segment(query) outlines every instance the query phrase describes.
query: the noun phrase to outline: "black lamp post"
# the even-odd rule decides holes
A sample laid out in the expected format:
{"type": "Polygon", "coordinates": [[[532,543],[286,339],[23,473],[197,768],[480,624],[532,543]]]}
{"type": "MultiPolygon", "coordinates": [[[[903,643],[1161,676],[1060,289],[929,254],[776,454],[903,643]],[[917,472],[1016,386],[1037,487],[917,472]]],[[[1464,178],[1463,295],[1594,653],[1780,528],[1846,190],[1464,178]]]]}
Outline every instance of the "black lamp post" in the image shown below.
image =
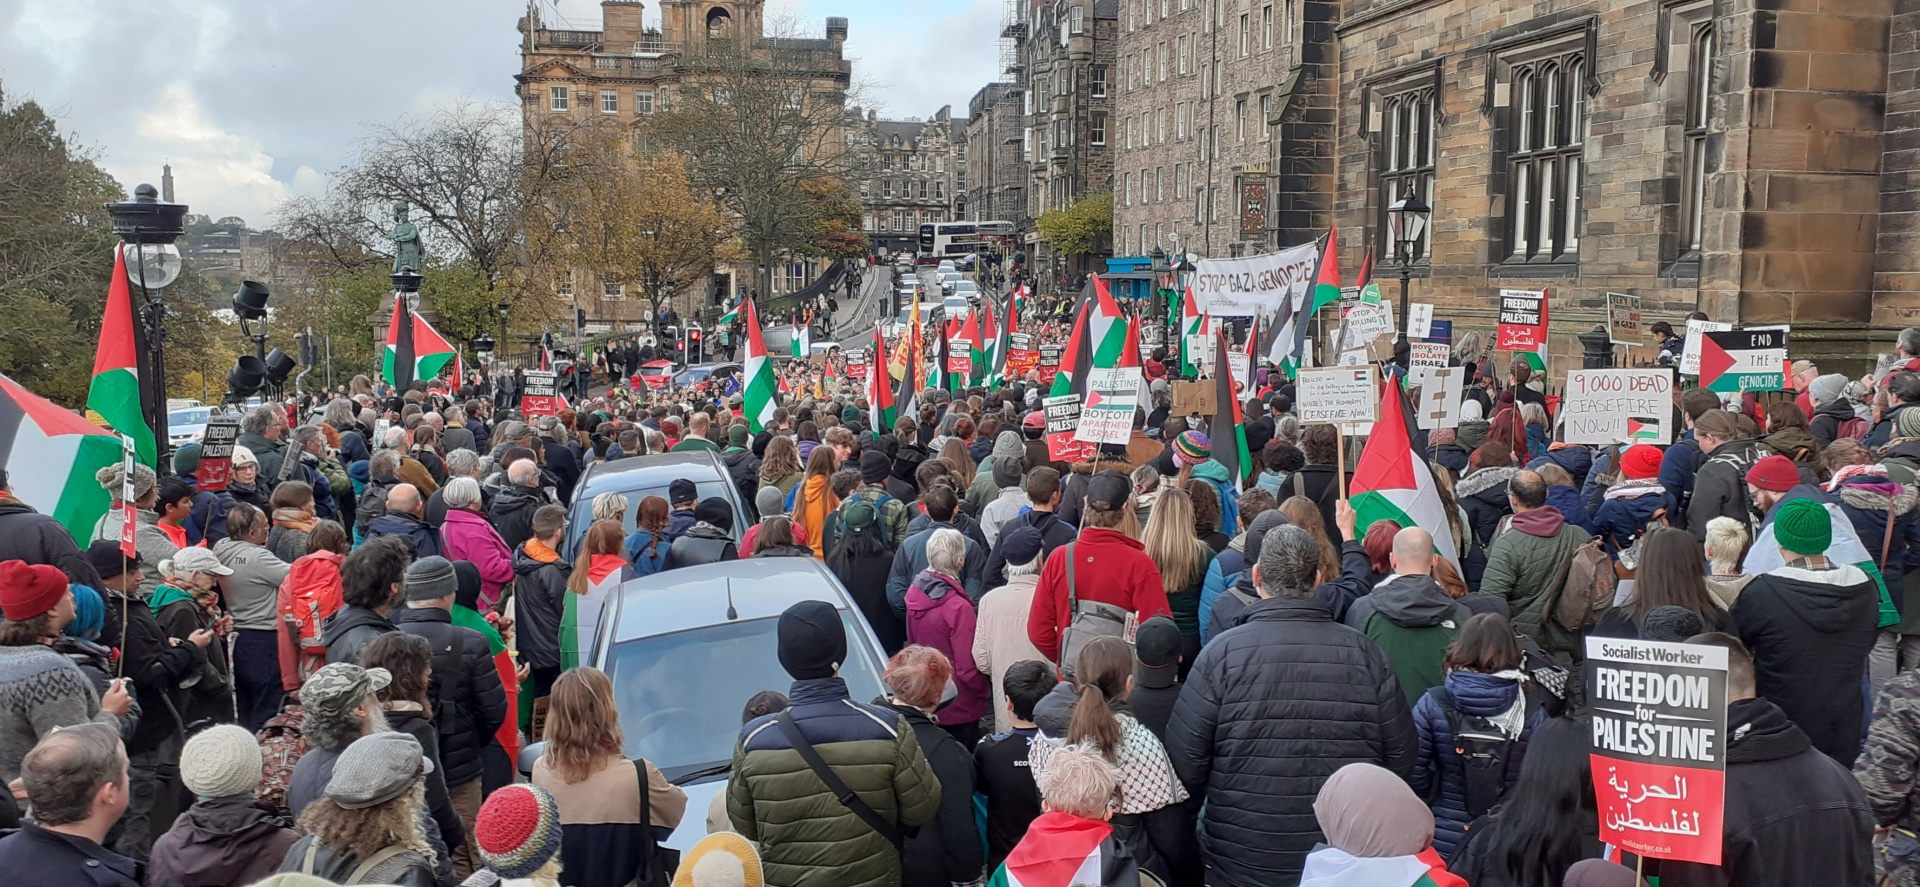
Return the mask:
{"type": "Polygon", "coordinates": [[[267,303],[271,295],[267,285],[256,281],[243,281],[242,286],[231,298],[231,307],[239,322],[243,333],[254,342],[255,354],[239,356],[229,375],[228,402],[240,402],[268,385],[269,370],[266,347],[266,333],[267,303]]]}
{"type": "Polygon", "coordinates": [[[1409,288],[1412,267],[1420,242],[1425,235],[1432,210],[1421,198],[1414,187],[1409,186],[1401,199],[1387,208],[1389,234],[1395,245],[1399,263],[1401,284],[1398,319],[1400,336],[1405,337],[1404,328],[1409,309],[1409,288]]]}
{"type": "Polygon", "coordinates": [[[184,232],[184,219],[188,206],[159,199],[159,192],[152,184],[140,184],[129,199],[107,205],[117,235],[123,240],[126,271],[130,283],[140,288],[143,297],[136,329],[145,340],[145,366],[139,368],[142,410],[156,439],[157,470],[163,475],[170,472],[171,460],[166,457],[168,445],[165,375],[164,371],[165,315],[163,289],[176,280],[183,267],[176,241],[184,232]]]}
{"type": "Polygon", "coordinates": [[[471,340],[477,357],[483,365],[491,362],[496,343],[490,335],[483,333],[471,340]]]}

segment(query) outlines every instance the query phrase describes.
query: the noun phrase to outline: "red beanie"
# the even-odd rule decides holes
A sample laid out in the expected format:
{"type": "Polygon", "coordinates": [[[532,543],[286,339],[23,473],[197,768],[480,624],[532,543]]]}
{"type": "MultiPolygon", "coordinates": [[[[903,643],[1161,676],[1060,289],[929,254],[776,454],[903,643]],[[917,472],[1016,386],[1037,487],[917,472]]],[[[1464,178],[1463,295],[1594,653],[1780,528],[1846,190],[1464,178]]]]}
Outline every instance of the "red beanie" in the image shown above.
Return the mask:
{"type": "Polygon", "coordinates": [[[40,564],[29,564],[21,560],[0,561],[0,615],[11,622],[21,622],[51,611],[68,592],[68,580],[64,573],[56,567],[40,564]]]}
{"type": "Polygon", "coordinates": [[[1627,479],[1650,479],[1658,476],[1663,454],[1661,450],[1653,445],[1640,444],[1629,447],[1621,453],[1621,472],[1627,479]]]}
{"type": "Polygon", "coordinates": [[[1757,461],[1747,473],[1746,482],[1761,489],[1776,492],[1787,492],[1800,483],[1800,475],[1794,463],[1785,456],[1771,455],[1757,461]]]}

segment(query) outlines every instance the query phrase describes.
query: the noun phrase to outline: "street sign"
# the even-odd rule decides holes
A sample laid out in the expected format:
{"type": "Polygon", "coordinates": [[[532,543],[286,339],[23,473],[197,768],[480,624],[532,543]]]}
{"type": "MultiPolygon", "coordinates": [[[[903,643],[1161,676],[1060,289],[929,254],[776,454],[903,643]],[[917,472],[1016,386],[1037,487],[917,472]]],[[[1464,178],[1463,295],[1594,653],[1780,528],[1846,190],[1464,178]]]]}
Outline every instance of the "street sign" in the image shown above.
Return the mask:
{"type": "Polygon", "coordinates": [[[1607,301],[1609,341],[1613,344],[1631,346],[1641,344],[1643,337],[1641,329],[1641,298],[1637,295],[1608,292],[1606,296],[1607,301]]]}
{"type": "Polygon", "coordinates": [[[1598,812],[1598,840],[1647,857],[1682,860],[1711,865],[1721,864],[1725,791],[1728,661],[1726,648],[1717,646],[1594,637],[1586,639],[1585,670],[1593,741],[1591,765],[1598,812]]]}
{"type": "Polygon", "coordinates": [[[1788,330],[1782,329],[1747,329],[1704,333],[1701,343],[1699,369],[1701,387],[1720,393],[1779,390],[1784,387],[1784,368],[1788,330]]]}
{"type": "Polygon", "coordinates": [[[1652,369],[1621,369],[1575,370],[1568,373],[1559,415],[1565,443],[1583,445],[1640,444],[1666,445],[1672,440],[1672,373],[1666,368],[1652,369]]]}

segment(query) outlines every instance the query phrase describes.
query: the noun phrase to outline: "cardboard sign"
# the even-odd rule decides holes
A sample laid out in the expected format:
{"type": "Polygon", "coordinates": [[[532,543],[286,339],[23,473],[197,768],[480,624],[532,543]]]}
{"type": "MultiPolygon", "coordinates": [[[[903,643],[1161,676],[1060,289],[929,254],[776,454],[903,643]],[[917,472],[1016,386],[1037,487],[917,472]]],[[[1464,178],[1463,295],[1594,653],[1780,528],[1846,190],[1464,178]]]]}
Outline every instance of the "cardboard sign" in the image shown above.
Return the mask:
{"type": "Polygon", "coordinates": [[[1545,291],[1502,289],[1500,293],[1499,321],[1496,332],[1495,350],[1512,351],[1537,351],[1546,343],[1547,335],[1545,316],[1545,291]]]}
{"type": "Polygon", "coordinates": [[[1374,369],[1371,365],[1362,367],[1337,367],[1300,370],[1296,385],[1295,412],[1302,424],[1370,423],[1376,420],[1380,396],[1374,369]]]}
{"type": "Polygon", "coordinates": [[[1097,449],[1097,444],[1077,440],[1075,436],[1082,412],[1080,394],[1072,394],[1046,397],[1044,405],[1046,420],[1046,436],[1051,460],[1065,462],[1076,462],[1084,460],[1097,449]]]}
{"type": "Polygon", "coordinates": [[[1138,367],[1096,369],[1089,373],[1087,394],[1084,400],[1075,434],[1076,439],[1084,442],[1124,444],[1131,439],[1132,423],[1142,383],[1142,375],[1138,367]]]}
{"type": "Polygon", "coordinates": [[[1214,415],[1217,411],[1215,387],[1211,381],[1177,381],[1172,382],[1173,398],[1172,413],[1179,416],[1202,415],[1214,415]]]}
{"type": "Polygon", "coordinates": [[[211,418],[206,427],[201,444],[201,460],[195,476],[197,489],[210,492],[225,490],[231,478],[231,460],[240,428],[240,417],[232,415],[211,418]]]}
{"type": "Polygon", "coordinates": [[[1569,370],[1558,417],[1564,441],[1570,444],[1597,445],[1646,443],[1665,446],[1673,439],[1672,374],[1664,368],[1652,369],[1569,370]]]}
{"type": "Polygon", "coordinates": [[[530,371],[525,372],[520,411],[524,417],[537,417],[558,415],[559,403],[557,373],[550,371],[530,371]]]}
{"type": "Polygon", "coordinates": [[[1427,430],[1458,427],[1464,378],[1464,367],[1439,367],[1412,374],[1410,378],[1419,388],[1419,398],[1414,408],[1417,428],[1427,430]]]}
{"type": "Polygon", "coordinates": [[[1698,364],[1701,387],[1720,393],[1779,390],[1784,389],[1787,329],[1747,329],[1705,333],[1702,338],[1698,364]]]}
{"type": "Polygon", "coordinates": [[[121,439],[123,447],[123,480],[121,493],[123,525],[121,529],[120,548],[124,556],[129,559],[137,557],[136,536],[139,526],[137,518],[136,467],[138,456],[137,442],[131,436],[122,434],[121,439]]]}
{"type": "Polygon", "coordinates": [[[1451,347],[1448,343],[1428,342],[1411,342],[1409,352],[1409,368],[1432,367],[1445,367],[1449,365],[1451,357],[1451,347]]]}
{"type": "Polygon", "coordinates": [[[1634,346],[1643,342],[1641,322],[1640,296],[1610,292],[1606,294],[1607,303],[1609,340],[1613,344],[1634,346]]]}
{"type": "Polygon", "coordinates": [[[1407,330],[1408,340],[1429,338],[1433,323],[1434,305],[1430,303],[1410,303],[1408,307],[1407,330]]]}
{"type": "Polygon", "coordinates": [[[1701,320],[1688,320],[1684,344],[1680,362],[1680,372],[1684,375],[1698,375],[1701,344],[1703,335],[1708,332],[1728,331],[1733,328],[1732,323],[1701,320]]]}
{"type": "Polygon", "coordinates": [[[1719,865],[1722,859],[1727,703],[1727,654],[1723,647],[1608,638],[1587,638],[1585,670],[1593,740],[1591,762],[1599,816],[1599,839],[1643,856],[1719,865]]]}

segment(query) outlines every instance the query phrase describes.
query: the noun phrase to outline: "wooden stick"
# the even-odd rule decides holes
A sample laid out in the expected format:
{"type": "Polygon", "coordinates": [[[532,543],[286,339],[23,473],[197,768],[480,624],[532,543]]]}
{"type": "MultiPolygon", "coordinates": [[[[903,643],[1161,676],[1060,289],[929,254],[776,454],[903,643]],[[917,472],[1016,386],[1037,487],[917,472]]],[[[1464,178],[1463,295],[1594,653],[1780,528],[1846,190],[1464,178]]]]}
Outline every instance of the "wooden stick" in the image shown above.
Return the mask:
{"type": "Polygon", "coordinates": [[[1343,428],[1336,424],[1337,435],[1336,440],[1337,453],[1336,472],[1338,487],[1338,498],[1343,501],[1347,499],[1347,486],[1346,477],[1347,471],[1344,453],[1345,449],[1344,442],[1346,435],[1343,428]]]}

